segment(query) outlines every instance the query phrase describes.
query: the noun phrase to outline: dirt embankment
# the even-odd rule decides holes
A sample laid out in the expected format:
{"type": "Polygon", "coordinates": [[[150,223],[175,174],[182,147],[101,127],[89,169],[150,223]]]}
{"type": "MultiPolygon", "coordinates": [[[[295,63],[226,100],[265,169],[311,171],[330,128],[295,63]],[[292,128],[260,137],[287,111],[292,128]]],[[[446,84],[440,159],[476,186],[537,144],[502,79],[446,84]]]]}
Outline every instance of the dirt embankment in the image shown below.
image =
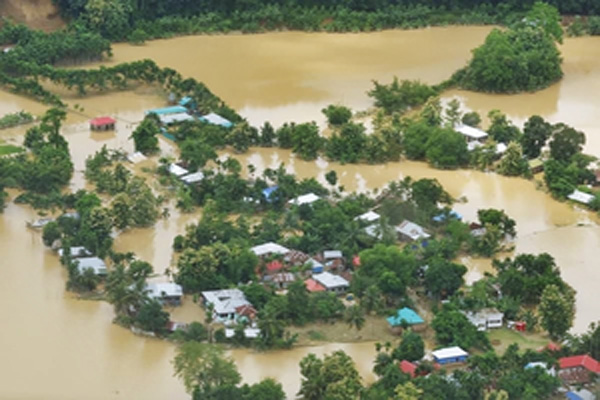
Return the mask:
{"type": "Polygon", "coordinates": [[[42,30],[47,32],[56,30],[62,28],[65,24],[60,16],[57,8],[52,2],[52,0],[0,0],[0,16],[8,18],[14,21],[24,23],[31,28],[42,30]]]}

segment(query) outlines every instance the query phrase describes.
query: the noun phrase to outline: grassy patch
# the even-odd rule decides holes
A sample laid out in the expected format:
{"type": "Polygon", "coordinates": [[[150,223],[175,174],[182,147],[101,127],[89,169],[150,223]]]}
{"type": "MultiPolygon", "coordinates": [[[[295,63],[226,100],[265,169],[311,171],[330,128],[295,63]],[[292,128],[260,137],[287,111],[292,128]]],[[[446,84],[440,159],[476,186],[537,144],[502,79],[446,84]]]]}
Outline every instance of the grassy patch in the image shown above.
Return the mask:
{"type": "Polygon", "coordinates": [[[549,338],[539,333],[533,333],[519,332],[515,330],[505,328],[489,330],[488,335],[491,343],[497,343],[494,347],[499,354],[502,354],[510,344],[515,343],[519,345],[520,350],[532,349],[533,350],[543,347],[550,342],[549,338]]]}
{"type": "Polygon", "coordinates": [[[313,330],[309,330],[307,333],[308,338],[313,341],[325,341],[326,339],[326,337],[322,332],[313,330]]]}
{"type": "Polygon", "coordinates": [[[7,144],[0,144],[0,156],[17,153],[24,151],[22,150],[24,149],[18,146],[7,144]]]}

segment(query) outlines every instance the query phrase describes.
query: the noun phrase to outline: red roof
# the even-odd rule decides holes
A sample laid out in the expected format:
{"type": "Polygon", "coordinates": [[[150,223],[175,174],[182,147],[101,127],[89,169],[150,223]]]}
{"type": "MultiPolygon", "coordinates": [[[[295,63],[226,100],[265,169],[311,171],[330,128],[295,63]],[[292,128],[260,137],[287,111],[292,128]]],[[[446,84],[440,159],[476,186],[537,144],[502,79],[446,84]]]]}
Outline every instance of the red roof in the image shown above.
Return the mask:
{"type": "Polygon", "coordinates": [[[96,126],[101,126],[105,125],[114,124],[116,123],[116,120],[110,117],[106,116],[102,117],[98,117],[91,120],[90,119],[90,124],[96,126]]]}
{"type": "Polygon", "coordinates": [[[564,357],[559,359],[560,369],[564,369],[578,367],[583,367],[591,372],[600,373],[600,364],[596,360],[591,357],[587,355],[577,355],[579,356],[564,357]]]}
{"type": "Polygon", "coordinates": [[[306,287],[309,292],[321,292],[326,290],[324,286],[314,280],[310,278],[304,281],[306,287]]]}
{"type": "Polygon", "coordinates": [[[405,373],[411,375],[409,376],[414,377],[417,366],[413,363],[406,360],[402,360],[399,365],[400,369],[405,373]]]}
{"type": "Polygon", "coordinates": [[[266,266],[267,271],[272,272],[278,271],[283,268],[283,264],[279,261],[278,260],[274,260],[274,261],[269,262],[266,266]]]}
{"type": "Polygon", "coordinates": [[[353,258],[353,265],[356,267],[360,266],[361,263],[360,256],[356,255],[353,258]]]}

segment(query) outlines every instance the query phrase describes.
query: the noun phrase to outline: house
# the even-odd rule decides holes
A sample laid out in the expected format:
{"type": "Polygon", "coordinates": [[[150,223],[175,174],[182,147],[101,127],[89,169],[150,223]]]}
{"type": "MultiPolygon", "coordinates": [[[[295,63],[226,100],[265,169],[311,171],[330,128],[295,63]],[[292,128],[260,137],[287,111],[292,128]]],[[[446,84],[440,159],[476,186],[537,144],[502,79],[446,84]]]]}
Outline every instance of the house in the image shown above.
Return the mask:
{"type": "Polygon", "coordinates": [[[436,362],[442,365],[454,363],[461,363],[466,361],[468,357],[468,353],[458,346],[443,348],[432,352],[435,362],[436,362]]]}
{"type": "Polygon", "coordinates": [[[185,331],[187,331],[188,327],[187,323],[180,322],[170,321],[167,324],[167,330],[172,333],[178,330],[185,331]]]}
{"type": "Polygon", "coordinates": [[[453,219],[460,221],[462,220],[462,216],[454,210],[450,210],[449,212],[443,212],[431,218],[435,222],[443,222],[447,220],[448,218],[453,219]]]}
{"type": "Polygon", "coordinates": [[[168,167],[168,172],[179,178],[189,174],[189,172],[187,169],[183,168],[178,165],[174,163],[171,163],[168,167]]]}
{"type": "Polygon", "coordinates": [[[397,310],[396,314],[387,318],[388,323],[392,329],[397,328],[401,328],[405,324],[414,327],[416,331],[424,327],[425,321],[413,310],[407,307],[397,310]]]}
{"type": "Polygon", "coordinates": [[[91,120],[90,121],[90,128],[91,130],[102,131],[114,130],[115,128],[116,120],[112,118],[107,116],[102,116],[104,117],[98,117],[91,120]]]}
{"type": "Polygon", "coordinates": [[[369,211],[365,213],[354,218],[354,220],[356,220],[369,223],[379,220],[381,218],[380,215],[372,211],[369,211]]]}
{"type": "Polygon", "coordinates": [[[93,271],[95,275],[107,275],[107,269],[106,265],[103,260],[97,257],[85,257],[74,260],[77,264],[77,268],[82,275],[88,269],[93,271]]]}
{"type": "Polygon", "coordinates": [[[538,158],[534,158],[536,159],[529,160],[528,163],[530,170],[532,174],[536,174],[542,172],[544,169],[544,165],[543,161],[538,158]]]}
{"type": "Polygon", "coordinates": [[[252,252],[259,257],[263,257],[273,255],[285,255],[290,252],[290,250],[278,244],[272,242],[268,242],[251,248],[252,252]]]}
{"type": "Polygon", "coordinates": [[[151,114],[155,114],[158,116],[170,114],[175,114],[186,113],[187,109],[183,106],[177,105],[179,106],[173,106],[149,110],[145,112],[146,115],[151,114]]]}
{"type": "Polygon", "coordinates": [[[269,274],[277,273],[279,271],[283,268],[283,264],[281,261],[277,260],[272,260],[265,265],[265,272],[269,274]]]}
{"type": "Polygon", "coordinates": [[[301,251],[297,250],[289,250],[289,252],[285,254],[284,258],[284,262],[292,266],[301,266],[307,263],[310,258],[307,254],[301,251]]]}
{"type": "Polygon", "coordinates": [[[186,175],[180,177],[180,180],[184,183],[188,185],[194,184],[199,182],[203,180],[204,178],[204,173],[200,171],[186,175]]]}
{"type": "Polygon", "coordinates": [[[313,274],[312,277],[315,281],[322,285],[327,291],[335,293],[342,293],[346,291],[349,286],[349,282],[345,279],[340,276],[327,272],[323,272],[318,274],[313,274]]]}
{"type": "Polygon", "coordinates": [[[307,262],[307,264],[309,264],[311,268],[312,274],[319,274],[324,272],[324,265],[321,263],[312,258],[310,258],[307,262]]]}
{"type": "Polygon", "coordinates": [[[251,304],[246,304],[236,307],[235,311],[237,318],[235,318],[239,321],[244,322],[251,322],[255,319],[258,312],[257,311],[251,304]]]}
{"type": "Polygon", "coordinates": [[[274,193],[277,191],[278,187],[279,186],[272,186],[262,190],[262,194],[266,202],[267,201],[269,203],[273,202],[274,199],[273,194],[274,193]]]}
{"type": "Polygon", "coordinates": [[[127,155],[127,160],[133,164],[137,164],[138,163],[146,160],[148,158],[145,156],[140,152],[135,152],[127,155]]]}
{"type": "Polygon", "coordinates": [[[404,220],[400,225],[395,228],[397,232],[404,238],[413,241],[430,238],[431,236],[420,226],[408,220],[404,220]]]}
{"type": "Polygon", "coordinates": [[[566,399],[571,400],[596,400],[596,395],[593,394],[593,393],[586,389],[582,389],[575,391],[574,390],[566,392],[566,399]]]}
{"type": "MultiPolygon", "coordinates": [[[[286,289],[290,283],[294,282],[296,279],[295,275],[289,272],[280,272],[272,275],[268,275],[264,276],[263,281],[272,283],[277,289],[286,289]]],[[[268,269],[268,264],[267,267],[268,269]]]]}
{"type": "Polygon", "coordinates": [[[574,192],[567,196],[567,198],[573,201],[588,205],[589,204],[594,200],[595,196],[578,190],[575,190],[574,192]]]}
{"type": "Polygon", "coordinates": [[[236,320],[237,316],[236,308],[246,305],[252,305],[246,298],[243,292],[238,289],[223,289],[225,290],[207,291],[202,292],[202,295],[205,305],[212,304],[214,317],[218,322],[232,322],[236,320]]]}
{"type": "Polygon", "coordinates": [[[190,96],[186,96],[182,98],[181,99],[178,104],[181,106],[185,107],[188,109],[192,110],[196,109],[197,105],[193,98],[189,97],[190,96]]]}
{"type": "Polygon", "coordinates": [[[578,356],[564,357],[559,359],[559,378],[568,384],[585,383],[590,381],[593,375],[600,373],[600,364],[593,357],[586,355],[576,355],[578,356]]]}
{"type": "MultiPolygon", "coordinates": [[[[73,258],[77,258],[88,257],[92,256],[92,253],[84,247],[82,246],[77,246],[75,247],[70,247],[66,249],[68,254],[73,258]]],[[[62,257],[64,253],[64,249],[60,248],[58,252],[59,257],[62,257]]]]}
{"type": "Polygon", "coordinates": [[[322,285],[313,279],[309,278],[304,281],[306,287],[309,292],[322,292],[326,291],[326,288],[322,285]]]}
{"type": "Polygon", "coordinates": [[[311,204],[319,200],[321,198],[320,197],[313,193],[307,193],[309,194],[302,195],[294,199],[289,200],[287,204],[299,206],[306,204],[311,204]]]}
{"type": "MultiPolygon", "coordinates": [[[[248,339],[254,339],[258,338],[260,333],[260,329],[248,327],[244,329],[244,337],[248,339]]],[[[225,337],[229,339],[233,338],[235,334],[235,329],[233,329],[227,328],[229,329],[225,329],[225,337]]]]}
{"type": "Polygon", "coordinates": [[[333,269],[338,269],[344,267],[344,261],[342,252],[338,250],[328,250],[323,252],[323,259],[325,260],[325,264],[328,268],[333,269]]]}
{"type": "Polygon", "coordinates": [[[485,331],[488,329],[500,328],[503,326],[503,322],[504,314],[493,308],[489,308],[474,312],[462,312],[472,324],[477,327],[478,331],[485,331]]]}
{"type": "Polygon", "coordinates": [[[150,299],[156,300],[165,305],[180,305],[183,295],[183,290],[181,286],[177,284],[168,282],[163,282],[159,283],[151,283],[146,285],[145,289],[147,294],[150,299]]]}
{"type": "Polygon", "coordinates": [[[181,113],[163,114],[158,116],[160,121],[162,124],[167,126],[186,121],[191,121],[195,120],[194,117],[185,112],[179,112],[181,113]]]}
{"type": "Polygon", "coordinates": [[[480,129],[469,126],[467,125],[461,124],[455,126],[454,130],[459,133],[463,135],[468,143],[475,142],[483,143],[488,138],[488,133],[480,129]]]}
{"type": "Polygon", "coordinates": [[[411,379],[415,377],[415,372],[417,368],[417,365],[411,362],[406,360],[402,360],[399,364],[399,367],[403,373],[410,375],[411,379]]]}
{"type": "Polygon", "coordinates": [[[233,123],[217,114],[213,113],[209,113],[209,114],[202,116],[199,118],[200,120],[210,124],[217,125],[226,128],[231,128],[233,125],[233,123]]]}
{"type": "Polygon", "coordinates": [[[469,227],[471,236],[476,237],[480,237],[484,235],[487,231],[487,229],[482,225],[478,223],[474,222],[473,222],[469,224],[469,227]]]}
{"type": "Polygon", "coordinates": [[[552,367],[549,368],[547,363],[543,362],[529,362],[529,363],[525,365],[524,369],[540,368],[542,369],[548,374],[552,376],[556,376],[556,372],[554,368],[552,367]]]}

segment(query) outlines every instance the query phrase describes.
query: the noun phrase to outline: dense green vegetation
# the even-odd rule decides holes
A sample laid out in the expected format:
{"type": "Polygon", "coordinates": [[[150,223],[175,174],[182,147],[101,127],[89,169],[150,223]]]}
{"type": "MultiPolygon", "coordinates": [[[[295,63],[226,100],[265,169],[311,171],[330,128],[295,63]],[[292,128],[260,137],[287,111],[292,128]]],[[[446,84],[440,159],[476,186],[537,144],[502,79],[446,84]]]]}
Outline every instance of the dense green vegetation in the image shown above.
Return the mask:
{"type": "Polygon", "coordinates": [[[19,111],[19,112],[7,114],[0,118],[0,129],[12,127],[23,124],[26,124],[34,121],[33,115],[25,111],[19,111]]]}

